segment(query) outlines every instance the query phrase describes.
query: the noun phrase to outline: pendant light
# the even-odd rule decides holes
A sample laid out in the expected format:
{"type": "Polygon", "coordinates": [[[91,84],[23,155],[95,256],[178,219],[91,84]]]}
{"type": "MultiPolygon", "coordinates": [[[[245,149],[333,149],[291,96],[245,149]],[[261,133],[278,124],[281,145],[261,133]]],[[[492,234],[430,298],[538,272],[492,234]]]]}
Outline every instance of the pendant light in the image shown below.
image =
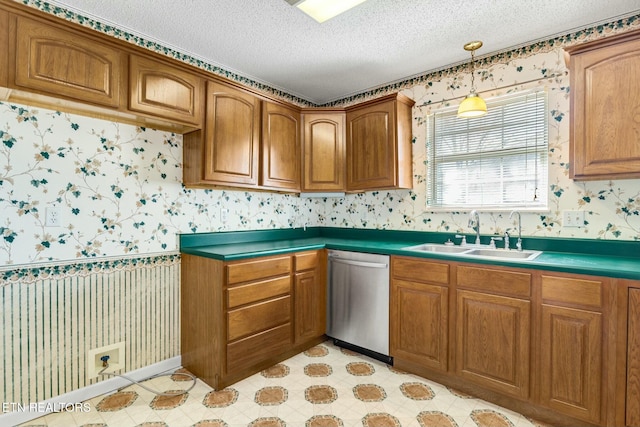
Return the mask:
{"type": "Polygon", "coordinates": [[[460,118],[474,118],[483,116],[487,114],[487,107],[485,102],[476,92],[474,81],[474,52],[483,45],[482,41],[473,41],[464,45],[464,50],[471,52],[471,62],[470,66],[471,70],[471,91],[459,105],[457,116],[460,118]]]}

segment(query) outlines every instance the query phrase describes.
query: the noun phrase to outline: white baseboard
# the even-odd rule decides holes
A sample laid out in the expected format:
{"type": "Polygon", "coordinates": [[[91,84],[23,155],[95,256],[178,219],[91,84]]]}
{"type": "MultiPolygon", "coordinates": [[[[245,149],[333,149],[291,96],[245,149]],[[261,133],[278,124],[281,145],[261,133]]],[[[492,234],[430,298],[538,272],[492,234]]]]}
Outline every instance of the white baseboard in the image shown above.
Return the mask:
{"type": "MultiPolygon", "coordinates": [[[[37,410],[49,407],[60,407],[69,404],[79,403],[93,398],[100,395],[106,394],[132,384],[128,380],[118,377],[114,377],[107,380],[46,400],[35,405],[24,405],[24,410],[4,413],[0,413],[0,426],[15,426],[46,415],[54,411],[51,410],[37,410]],[[32,411],[32,406],[35,406],[32,411]]],[[[176,370],[181,367],[181,357],[177,356],[127,373],[125,375],[137,381],[142,381],[152,376],[176,370]]]]}

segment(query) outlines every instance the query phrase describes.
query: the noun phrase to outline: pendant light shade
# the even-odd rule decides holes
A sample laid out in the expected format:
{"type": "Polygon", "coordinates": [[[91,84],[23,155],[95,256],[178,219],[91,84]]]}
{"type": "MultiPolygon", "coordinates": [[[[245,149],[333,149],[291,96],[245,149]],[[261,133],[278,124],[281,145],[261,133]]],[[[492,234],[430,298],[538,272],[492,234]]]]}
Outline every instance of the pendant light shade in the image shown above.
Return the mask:
{"type": "Polygon", "coordinates": [[[486,102],[479,96],[473,92],[468,95],[465,98],[460,104],[458,110],[457,116],[461,118],[472,118],[484,116],[487,112],[486,102]]]}
{"type": "Polygon", "coordinates": [[[457,116],[460,118],[474,118],[483,116],[487,114],[487,109],[486,102],[476,93],[474,81],[474,51],[478,49],[484,44],[480,41],[473,41],[464,45],[464,49],[471,52],[471,61],[470,65],[471,71],[471,90],[459,106],[457,116]]]}

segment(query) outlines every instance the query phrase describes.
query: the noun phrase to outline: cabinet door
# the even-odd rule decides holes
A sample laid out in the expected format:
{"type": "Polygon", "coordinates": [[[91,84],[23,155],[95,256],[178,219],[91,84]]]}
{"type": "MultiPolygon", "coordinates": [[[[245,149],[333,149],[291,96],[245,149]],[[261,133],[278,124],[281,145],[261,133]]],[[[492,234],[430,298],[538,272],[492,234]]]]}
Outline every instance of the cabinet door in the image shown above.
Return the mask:
{"type": "Polygon", "coordinates": [[[319,284],[316,279],[316,274],[314,270],[310,270],[302,273],[296,273],[295,278],[294,292],[295,298],[295,343],[297,344],[316,337],[323,334],[318,332],[320,329],[320,302],[318,293],[319,284]]]}
{"type": "Polygon", "coordinates": [[[483,386],[511,395],[526,399],[529,393],[530,347],[530,302],[519,299],[468,291],[457,291],[457,321],[456,372],[462,378],[483,386]]]}
{"type": "Polygon", "coordinates": [[[344,154],[345,113],[304,113],[304,167],[302,187],[303,191],[345,191],[345,173],[344,154]]]}
{"type": "Polygon", "coordinates": [[[300,111],[265,101],[263,115],[263,126],[261,150],[262,160],[262,178],[261,185],[265,187],[294,190],[300,190],[300,111]]]}
{"type": "Polygon", "coordinates": [[[294,283],[295,317],[295,345],[299,344],[321,336],[325,333],[326,325],[326,280],[322,270],[327,268],[320,253],[315,251],[296,254],[294,258],[296,271],[294,283]]]}
{"type": "Polygon", "coordinates": [[[640,177],[640,146],[639,142],[640,122],[637,106],[637,95],[640,90],[640,32],[635,31],[632,35],[604,41],[605,45],[571,55],[571,94],[572,98],[571,167],[570,171],[572,179],[601,179],[634,178],[640,177]]]}
{"type": "Polygon", "coordinates": [[[174,121],[180,121],[200,126],[202,122],[203,103],[202,98],[204,86],[203,80],[199,76],[163,63],[131,54],[129,58],[129,108],[134,111],[142,112],[174,121]]]}
{"type": "Polygon", "coordinates": [[[391,323],[390,350],[392,356],[411,361],[432,369],[447,371],[448,320],[448,291],[446,287],[394,279],[392,283],[391,296],[391,323]]]}
{"type": "Polygon", "coordinates": [[[119,107],[122,76],[122,67],[126,60],[123,53],[86,36],[63,30],[21,17],[17,17],[15,37],[16,41],[15,86],[34,90],[56,96],[61,96],[109,107],[119,107]]]}
{"type": "Polygon", "coordinates": [[[574,417],[596,423],[600,421],[601,383],[602,320],[600,313],[562,307],[542,305],[541,351],[541,398],[544,404],[557,411],[574,417]]]}
{"type": "MultiPolygon", "coordinates": [[[[5,89],[8,85],[9,51],[9,13],[3,10],[0,10],[0,87],[5,89]]],[[[0,89],[0,99],[7,99],[8,95],[2,95],[2,89],[0,89]]]]}
{"type": "Polygon", "coordinates": [[[348,111],[347,116],[347,189],[352,190],[362,190],[393,187],[396,182],[396,173],[397,154],[395,149],[396,139],[394,124],[396,120],[395,103],[391,101],[372,105],[364,108],[348,111]]]}
{"type": "Polygon", "coordinates": [[[627,376],[626,399],[626,426],[640,426],[640,289],[629,289],[628,306],[628,333],[627,356],[627,376]]]}
{"type": "Polygon", "coordinates": [[[206,132],[204,152],[204,180],[223,184],[258,185],[258,165],[260,126],[260,100],[250,94],[219,83],[208,82],[207,91],[206,132]]]}

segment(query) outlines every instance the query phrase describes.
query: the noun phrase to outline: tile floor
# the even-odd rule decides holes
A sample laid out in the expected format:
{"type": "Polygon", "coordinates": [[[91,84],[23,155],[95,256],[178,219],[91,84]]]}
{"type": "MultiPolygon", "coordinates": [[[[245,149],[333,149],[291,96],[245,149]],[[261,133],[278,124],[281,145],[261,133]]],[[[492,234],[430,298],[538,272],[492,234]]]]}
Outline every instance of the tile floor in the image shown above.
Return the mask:
{"type": "MultiPolygon", "coordinates": [[[[116,393],[89,400],[90,410],[86,412],[68,412],[53,414],[31,421],[23,426],[68,427],[72,426],[111,427],[139,426],[144,427],[185,426],[208,427],[332,427],[336,426],[381,427],[409,426],[460,427],[541,427],[545,425],[519,414],[460,393],[417,376],[401,372],[373,359],[337,347],[328,341],[216,393],[200,380],[188,394],[169,397],[159,397],[135,384],[116,393]]],[[[163,391],[185,389],[192,384],[183,376],[165,376],[145,382],[148,387],[163,391]]]]}

